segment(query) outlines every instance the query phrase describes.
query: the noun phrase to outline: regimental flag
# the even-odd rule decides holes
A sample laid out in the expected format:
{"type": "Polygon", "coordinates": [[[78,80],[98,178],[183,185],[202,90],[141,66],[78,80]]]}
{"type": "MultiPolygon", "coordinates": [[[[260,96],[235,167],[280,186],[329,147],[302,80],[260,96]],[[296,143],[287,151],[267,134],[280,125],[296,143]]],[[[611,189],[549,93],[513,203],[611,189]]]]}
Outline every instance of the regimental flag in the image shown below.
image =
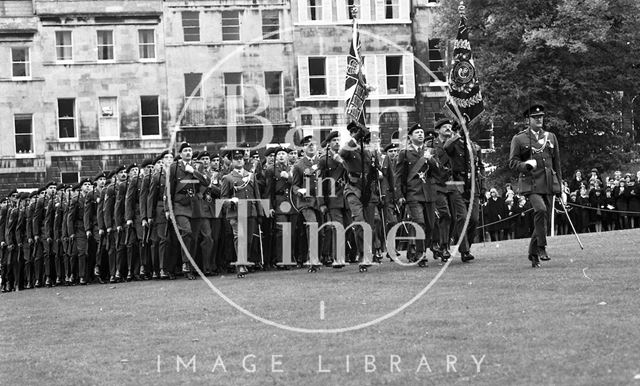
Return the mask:
{"type": "Polygon", "coordinates": [[[460,22],[457,37],[454,44],[453,60],[452,67],[448,78],[449,92],[446,103],[443,109],[444,113],[452,119],[459,121],[456,111],[453,105],[455,103],[458,107],[462,115],[465,119],[467,125],[472,125],[484,110],[484,105],[481,93],[468,37],[467,18],[464,11],[465,7],[461,4],[458,9],[460,13],[460,22]]]}
{"type": "Polygon", "coordinates": [[[360,38],[357,26],[357,21],[355,16],[353,20],[352,36],[349,53],[347,60],[347,67],[345,85],[346,106],[345,111],[349,122],[354,121],[359,123],[365,128],[365,110],[364,106],[368,93],[366,85],[366,80],[362,71],[363,60],[359,53],[360,49],[360,38]]]}

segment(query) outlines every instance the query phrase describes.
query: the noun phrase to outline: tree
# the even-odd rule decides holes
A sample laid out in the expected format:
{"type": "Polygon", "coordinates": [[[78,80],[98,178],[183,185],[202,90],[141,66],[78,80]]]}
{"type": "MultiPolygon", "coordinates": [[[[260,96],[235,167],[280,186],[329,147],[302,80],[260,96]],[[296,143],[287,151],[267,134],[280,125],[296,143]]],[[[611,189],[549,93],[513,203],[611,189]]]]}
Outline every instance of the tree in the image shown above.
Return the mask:
{"type": "MultiPolygon", "coordinates": [[[[526,126],[521,114],[531,103],[540,102],[547,106],[546,129],[556,133],[562,149],[563,175],[567,176],[577,168],[597,167],[601,170],[609,170],[629,161],[630,133],[622,128],[621,112],[629,106],[640,85],[640,3],[636,0],[530,0],[526,2],[514,2],[510,0],[473,0],[466,3],[471,43],[485,101],[486,112],[483,119],[495,123],[494,130],[496,153],[489,158],[497,167],[495,178],[504,179],[504,174],[513,174],[506,169],[511,137],[526,126]]],[[[443,0],[435,22],[435,33],[443,39],[454,40],[459,18],[457,14],[458,1],[443,0]]]]}

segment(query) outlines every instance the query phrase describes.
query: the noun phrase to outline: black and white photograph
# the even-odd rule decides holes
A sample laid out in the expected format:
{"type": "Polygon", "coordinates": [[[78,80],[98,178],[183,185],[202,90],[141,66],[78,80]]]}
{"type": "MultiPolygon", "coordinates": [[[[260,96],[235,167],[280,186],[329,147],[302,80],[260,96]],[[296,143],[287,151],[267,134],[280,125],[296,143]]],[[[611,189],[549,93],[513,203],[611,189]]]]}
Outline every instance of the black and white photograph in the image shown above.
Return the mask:
{"type": "Polygon", "coordinates": [[[640,99],[640,0],[0,0],[0,385],[98,385],[640,385],[640,99]]]}

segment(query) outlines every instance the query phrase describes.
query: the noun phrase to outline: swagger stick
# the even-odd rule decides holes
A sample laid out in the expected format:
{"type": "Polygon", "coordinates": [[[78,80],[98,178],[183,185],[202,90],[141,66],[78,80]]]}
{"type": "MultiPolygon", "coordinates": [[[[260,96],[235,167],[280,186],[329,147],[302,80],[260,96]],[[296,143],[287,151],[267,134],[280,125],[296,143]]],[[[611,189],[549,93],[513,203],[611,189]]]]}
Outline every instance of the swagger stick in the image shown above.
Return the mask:
{"type": "Polygon", "coordinates": [[[563,201],[562,200],[554,196],[554,200],[559,199],[560,202],[567,217],[568,221],[571,226],[573,232],[582,250],[584,249],[584,247],[576,231],[573,223],[570,217],[567,209],[563,201]]]}

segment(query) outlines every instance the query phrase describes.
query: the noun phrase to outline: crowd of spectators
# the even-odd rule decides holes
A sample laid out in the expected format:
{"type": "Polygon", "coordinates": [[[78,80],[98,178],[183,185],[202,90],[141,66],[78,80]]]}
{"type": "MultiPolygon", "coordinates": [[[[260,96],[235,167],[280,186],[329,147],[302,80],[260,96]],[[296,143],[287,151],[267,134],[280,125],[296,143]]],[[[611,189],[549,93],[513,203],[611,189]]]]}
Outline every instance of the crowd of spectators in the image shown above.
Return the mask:
{"type": "MultiPolygon", "coordinates": [[[[602,177],[594,167],[588,174],[576,169],[569,181],[563,181],[563,191],[561,196],[573,225],[578,233],[607,231],[640,227],[640,170],[634,175],[627,173],[624,177],[620,171],[616,171],[612,176],[602,177]]],[[[493,187],[486,191],[482,201],[481,224],[485,232],[477,232],[485,241],[496,241],[530,237],[533,230],[533,211],[526,197],[517,195],[512,185],[508,183],[501,189],[493,187]]],[[[556,200],[554,209],[555,219],[554,233],[558,235],[570,234],[572,231],[562,204],[556,200]]]]}

